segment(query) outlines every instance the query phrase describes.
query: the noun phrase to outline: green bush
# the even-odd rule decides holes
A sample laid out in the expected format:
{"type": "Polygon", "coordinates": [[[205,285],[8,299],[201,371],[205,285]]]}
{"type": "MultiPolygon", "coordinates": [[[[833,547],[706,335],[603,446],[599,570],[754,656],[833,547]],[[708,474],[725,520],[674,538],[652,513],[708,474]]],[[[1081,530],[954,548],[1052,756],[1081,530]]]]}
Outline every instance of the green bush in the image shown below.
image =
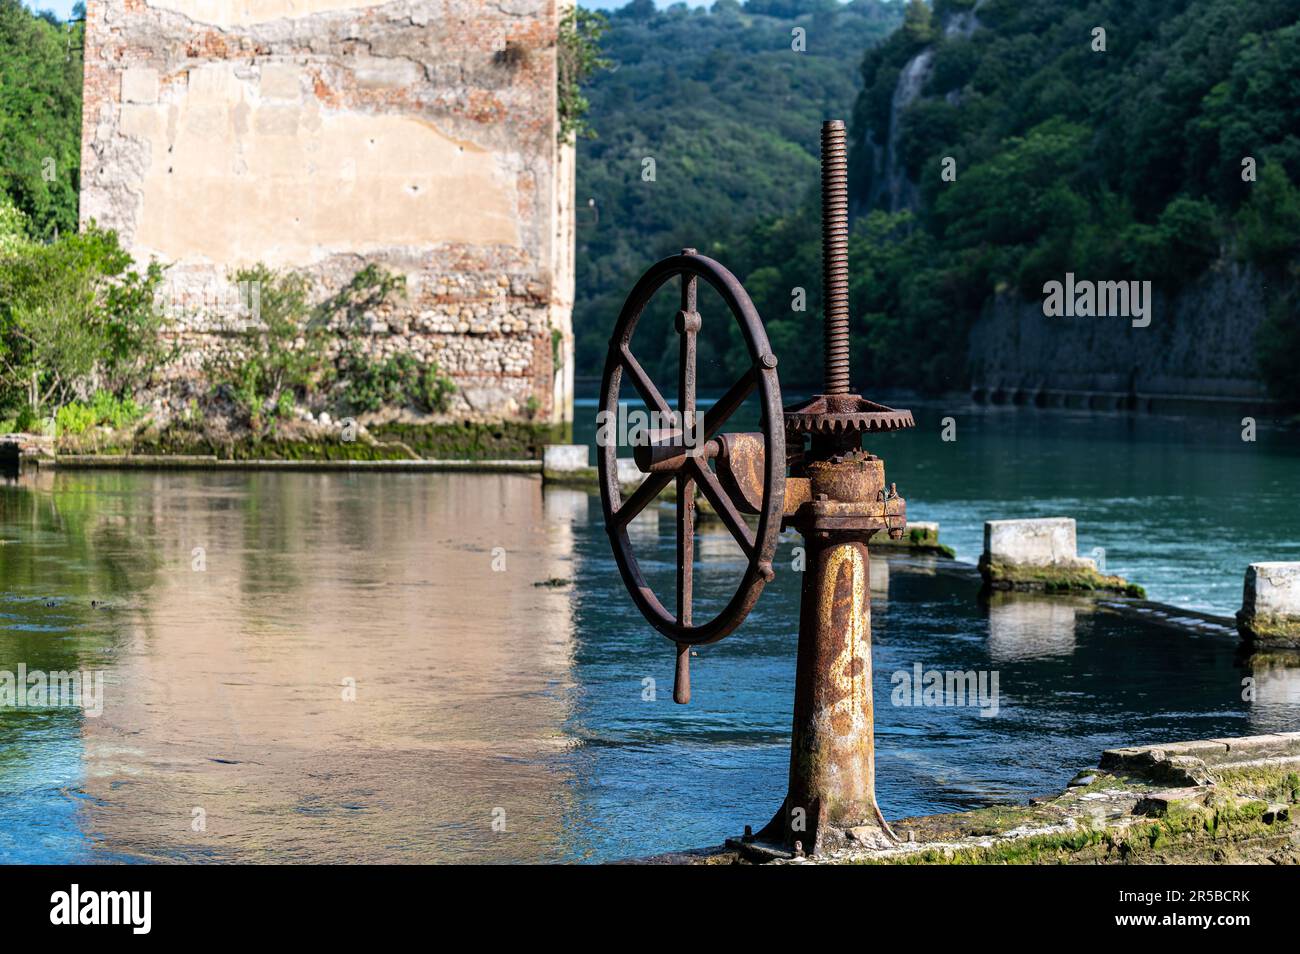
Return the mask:
{"type": "Polygon", "coordinates": [[[107,391],[97,390],[89,402],[73,401],[59,408],[55,416],[57,433],[74,435],[83,433],[92,427],[103,425],[118,431],[143,417],[143,410],[133,398],[120,398],[107,391]]]}
{"type": "Polygon", "coordinates": [[[249,289],[249,302],[256,302],[236,337],[234,345],[210,357],[206,368],[214,388],[231,401],[253,432],[266,433],[277,419],[289,416],[297,400],[315,391],[326,373],[326,336],[323,316],[314,312],[310,302],[310,280],[302,273],[275,270],[263,264],[235,271],[231,281],[249,289]]]}
{"type": "Polygon", "coordinates": [[[385,406],[413,406],[425,412],[445,412],[454,389],[452,382],[440,373],[436,363],[422,363],[407,353],[398,353],[377,361],[370,358],[354,346],[343,359],[340,375],[345,381],[344,400],[353,410],[374,412],[385,406]]]}
{"type": "Polygon", "coordinates": [[[583,94],[582,87],[595,72],[609,68],[612,62],[600,56],[600,39],[610,25],[604,14],[573,6],[560,19],[557,38],[557,108],[559,116],[558,137],[561,142],[572,142],[576,137],[595,138],[594,132],[588,125],[585,118],[591,105],[583,94]]]}
{"type": "Polygon", "coordinates": [[[56,415],[56,429],[59,434],[77,435],[83,433],[93,427],[97,422],[94,410],[82,403],[74,401],[59,408],[56,415]]]}
{"type": "Polygon", "coordinates": [[[232,401],[249,427],[263,436],[274,430],[276,423],[291,416],[296,406],[324,399],[336,384],[343,402],[354,411],[375,411],[384,406],[413,406],[430,413],[445,410],[455,386],[432,363],[424,364],[408,354],[396,354],[376,362],[352,341],[331,358],[330,346],[338,334],[349,335],[366,314],[404,291],[404,278],[371,264],[361,268],[341,291],[313,306],[310,301],[311,282],[305,274],[259,265],[236,272],[231,279],[250,288],[249,300],[257,302],[257,315],[250,315],[232,346],[210,359],[207,372],[215,389],[232,401]]]}
{"type": "Polygon", "coordinates": [[[6,196],[0,193],[0,255],[12,254],[29,242],[27,216],[6,196]]]}
{"type": "Polygon", "coordinates": [[[131,257],[120,245],[114,232],[100,229],[92,222],[83,232],[69,234],[50,244],[20,241],[0,246],[0,408],[28,408],[36,419],[54,413],[57,408],[85,394],[92,382],[113,395],[128,397],[147,383],[168,354],[159,333],[164,321],[155,306],[155,297],[162,280],[162,267],[152,262],[142,273],[134,270],[131,257]]]}

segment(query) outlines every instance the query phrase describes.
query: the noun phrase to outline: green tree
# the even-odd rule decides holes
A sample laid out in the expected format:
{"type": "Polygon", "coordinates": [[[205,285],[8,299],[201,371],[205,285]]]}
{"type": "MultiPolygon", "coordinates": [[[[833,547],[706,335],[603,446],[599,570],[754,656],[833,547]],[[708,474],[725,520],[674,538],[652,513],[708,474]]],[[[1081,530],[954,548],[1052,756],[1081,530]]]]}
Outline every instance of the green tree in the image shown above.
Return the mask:
{"type": "Polygon", "coordinates": [[[904,16],[903,31],[912,44],[920,46],[928,43],[933,37],[932,12],[925,0],[909,0],[904,16]]]}
{"type": "Polygon", "coordinates": [[[1300,189],[1293,185],[1281,164],[1267,164],[1261,171],[1248,199],[1238,212],[1237,219],[1241,251],[1247,259],[1277,267],[1300,264],[1300,189]]]}
{"type": "Polygon", "coordinates": [[[155,307],[155,296],[162,279],[162,269],[156,263],[137,273],[128,252],[120,247],[115,233],[90,225],[84,232],[65,235],[55,243],[21,242],[0,253],[0,407],[26,410],[31,414],[51,412],[75,397],[88,397],[99,386],[113,393],[127,396],[144,382],[163,358],[158,333],[163,320],[155,307]]]}
{"type": "Polygon", "coordinates": [[[20,0],[0,0],[0,191],[8,195],[28,219],[33,234],[43,237],[73,231],[77,228],[80,157],[83,23],[64,25],[31,13],[20,0]]]}
{"type": "MultiPolygon", "coordinates": [[[[820,372],[820,344],[808,341],[808,328],[815,328],[818,280],[816,207],[808,219],[803,200],[817,182],[820,120],[849,113],[857,86],[853,69],[865,44],[884,38],[902,19],[901,4],[869,0],[840,4],[817,0],[769,0],[691,9],[656,10],[651,0],[639,0],[611,13],[601,50],[618,68],[596,75],[584,89],[599,139],[578,141],[575,329],[578,374],[597,374],[603,362],[612,323],[632,285],[649,264],[688,245],[713,256],[746,281],[759,269],[780,261],[781,285],[764,286],[754,297],[774,342],[781,340],[783,381],[814,381],[820,372]],[[808,313],[790,310],[794,285],[809,292],[808,313]],[[795,54],[790,46],[795,26],[807,30],[808,50],[795,54]],[[654,181],[642,179],[645,158],[656,160],[654,181]]],[[[701,361],[702,386],[728,385],[739,345],[715,310],[704,312],[707,353],[719,359],[701,361]]],[[[635,346],[652,373],[669,375],[677,359],[670,318],[656,310],[642,321],[635,346]]]]}
{"type": "Polygon", "coordinates": [[[569,142],[577,137],[594,138],[595,133],[585,120],[591,105],[581,89],[595,73],[609,67],[612,63],[600,55],[600,39],[610,25],[603,14],[575,6],[567,10],[560,20],[557,42],[557,70],[559,137],[562,142],[569,142]]]}

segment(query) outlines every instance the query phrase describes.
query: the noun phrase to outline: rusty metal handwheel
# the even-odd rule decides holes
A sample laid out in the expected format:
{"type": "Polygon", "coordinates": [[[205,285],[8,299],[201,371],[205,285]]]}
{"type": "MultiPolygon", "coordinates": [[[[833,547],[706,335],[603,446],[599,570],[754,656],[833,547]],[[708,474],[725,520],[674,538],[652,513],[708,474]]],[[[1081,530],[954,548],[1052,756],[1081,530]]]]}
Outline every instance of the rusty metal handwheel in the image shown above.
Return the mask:
{"type": "Polygon", "coordinates": [[[620,312],[604,367],[601,408],[605,420],[617,419],[620,388],[626,374],[649,410],[682,426],[656,434],[648,445],[636,448],[637,464],[647,477],[625,500],[618,481],[617,441],[607,440],[597,453],[604,519],[619,569],[636,605],[655,628],[678,646],[678,696],[689,696],[686,662],[689,646],[714,642],[731,633],[745,618],[773,573],[771,562],[778,540],[785,489],[785,437],[776,364],[761,320],[740,282],[718,262],[688,249],[653,265],[637,282],[620,312]],[[696,423],[696,339],[702,318],[696,309],[697,281],[702,279],[715,289],[740,327],[752,365],[696,423]],[[717,616],[699,625],[692,618],[695,507],[694,490],[697,485],[746,555],[748,562],[735,594],[717,616]],[[668,612],[642,575],[627,532],[629,523],[674,479],[677,485],[676,511],[678,563],[676,612],[668,612]],[[630,343],[644,309],[656,292],[675,277],[680,278],[681,304],[675,320],[680,342],[678,417],[632,353],[630,343]],[[708,461],[725,455],[740,441],[748,441],[753,452],[745,458],[757,472],[746,490],[728,474],[715,473],[708,461]],[[761,435],[720,434],[724,424],[756,388],[761,408],[761,435]],[[758,514],[757,530],[751,529],[742,516],[745,512],[758,514]],[[689,445],[680,435],[693,430],[696,441],[689,445]]]}

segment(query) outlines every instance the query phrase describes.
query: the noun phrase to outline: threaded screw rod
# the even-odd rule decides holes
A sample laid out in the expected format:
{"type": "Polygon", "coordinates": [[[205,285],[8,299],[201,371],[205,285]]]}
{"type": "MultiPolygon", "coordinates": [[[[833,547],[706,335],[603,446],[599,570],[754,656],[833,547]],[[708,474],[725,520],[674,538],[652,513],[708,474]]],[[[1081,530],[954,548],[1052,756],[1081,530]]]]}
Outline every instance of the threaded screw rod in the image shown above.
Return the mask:
{"type": "Polygon", "coordinates": [[[844,122],[839,120],[823,121],[821,129],[821,165],[825,394],[850,394],[849,353],[848,258],[848,200],[847,159],[844,122]]]}

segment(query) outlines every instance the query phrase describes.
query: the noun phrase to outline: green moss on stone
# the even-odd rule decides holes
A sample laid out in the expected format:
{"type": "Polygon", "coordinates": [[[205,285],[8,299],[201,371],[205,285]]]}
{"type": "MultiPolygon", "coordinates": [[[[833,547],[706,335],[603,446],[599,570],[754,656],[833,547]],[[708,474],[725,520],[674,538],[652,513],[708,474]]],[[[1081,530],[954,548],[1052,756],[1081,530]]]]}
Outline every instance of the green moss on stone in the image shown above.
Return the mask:
{"type": "Polygon", "coordinates": [[[1090,592],[1113,593],[1138,598],[1146,598],[1146,592],[1140,585],[1129,582],[1118,576],[1104,575],[1087,565],[1073,566],[1043,566],[1001,563],[982,557],[979,564],[980,571],[988,585],[995,589],[1015,589],[1056,593],[1086,593],[1090,592]]]}
{"type": "Polygon", "coordinates": [[[1300,803],[1300,773],[1284,770],[1280,767],[1271,765],[1224,769],[1214,772],[1219,783],[1244,796],[1249,796],[1273,802],[1300,803]]]}
{"type": "Polygon", "coordinates": [[[1300,617],[1285,615],[1254,615],[1239,611],[1237,615],[1238,629],[1246,639],[1268,646],[1291,648],[1300,648],[1300,617]]]}
{"type": "Polygon", "coordinates": [[[400,441],[421,457],[432,459],[462,459],[479,460],[502,459],[541,459],[545,445],[569,443],[572,438],[572,425],[553,425],[527,421],[463,422],[443,424],[389,424],[370,428],[371,435],[378,441],[400,441]]]}
{"type": "Polygon", "coordinates": [[[226,441],[215,440],[198,429],[178,424],[164,430],[148,429],[135,434],[97,435],[95,440],[60,442],[59,451],[66,454],[209,455],[228,460],[399,460],[416,458],[465,460],[540,459],[546,444],[567,442],[571,435],[571,426],[519,421],[477,422],[467,421],[435,424],[385,424],[369,429],[368,438],[344,442],[340,436],[320,436],[320,429],[314,429],[316,436],[306,436],[302,429],[286,428],[280,434],[268,436],[245,435],[226,441]]]}

